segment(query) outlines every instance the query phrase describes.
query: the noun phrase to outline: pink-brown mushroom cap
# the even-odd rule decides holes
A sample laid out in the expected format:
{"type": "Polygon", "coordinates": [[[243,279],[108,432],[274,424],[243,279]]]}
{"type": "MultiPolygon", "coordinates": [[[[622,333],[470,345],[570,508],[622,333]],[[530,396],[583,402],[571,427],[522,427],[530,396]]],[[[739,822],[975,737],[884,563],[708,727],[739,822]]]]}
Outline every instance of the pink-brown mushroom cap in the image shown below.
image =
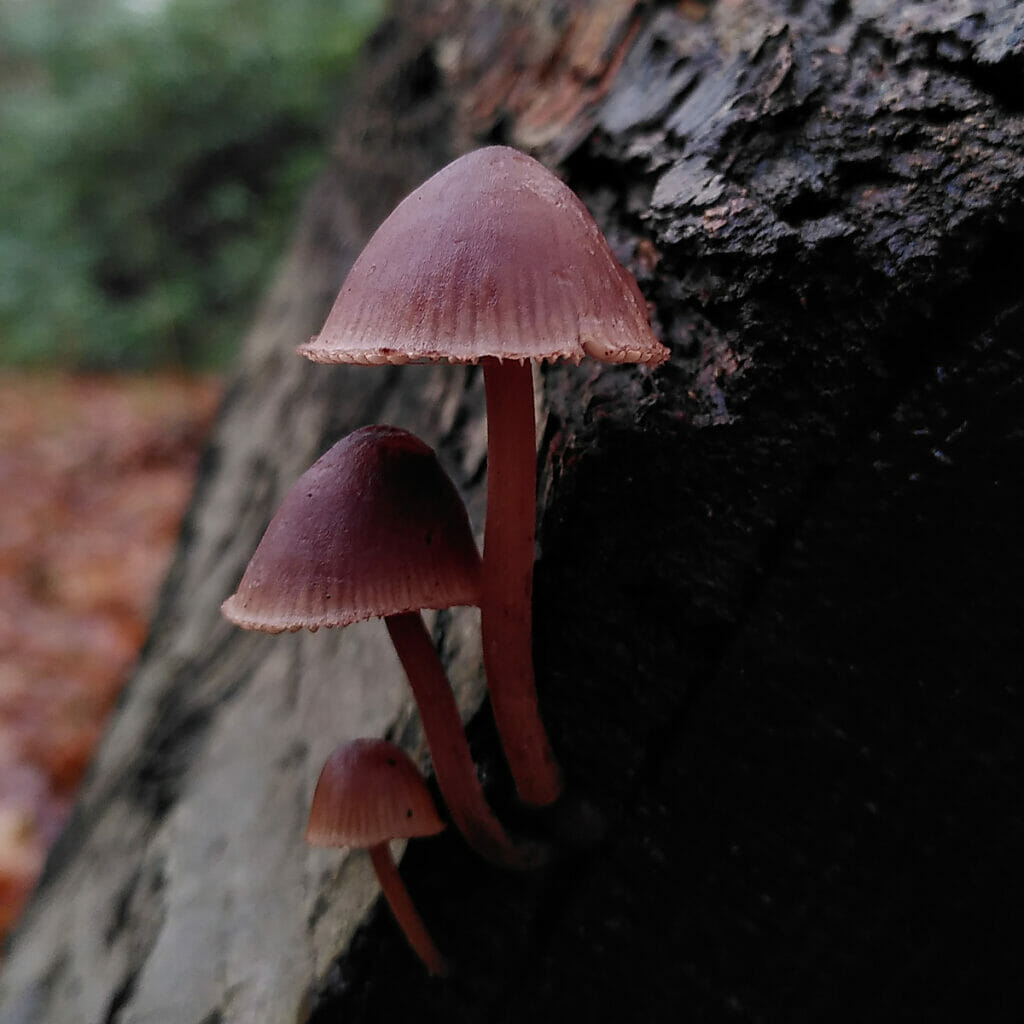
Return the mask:
{"type": "Polygon", "coordinates": [[[661,363],[669,354],[651,333],[646,304],[631,274],[620,266],[586,207],[568,187],[536,160],[505,146],[476,150],[452,162],[408,196],[377,230],[353,266],[320,333],[298,351],[316,362],[372,364],[446,360],[473,364],[483,358],[580,361],[585,355],[609,362],[661,363]]]}
{"type": "Polygon", "coordinates": [[[240,627],[271,632],[345,625],[362,620],[413,611],[478,604],[480,595],[480,561],[463,503],[431,449],[412,434],[394,427],[372,426],[359,429],[337,443],[293,484],[266,530],[235,593],[222,604],[222,614],[240,627]]]}
{"type": "Polygon", "coordinates": [[[393,839],[406,839],[436,834],[444,828],[430,794],[416,766],[402,750],[390,742],[379,739],[360,739],[337,748],[324,764],[314,793],[306,833],[306,842],[319,846],[368,848],[393,839]]]}

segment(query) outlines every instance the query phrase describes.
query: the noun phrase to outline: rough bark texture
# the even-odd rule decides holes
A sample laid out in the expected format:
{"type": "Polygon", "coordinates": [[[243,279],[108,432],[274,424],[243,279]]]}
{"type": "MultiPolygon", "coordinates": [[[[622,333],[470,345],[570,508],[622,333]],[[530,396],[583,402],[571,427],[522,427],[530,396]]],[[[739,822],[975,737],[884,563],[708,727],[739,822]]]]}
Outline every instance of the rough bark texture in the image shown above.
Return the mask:
{"type": "MultiPolygon", "coordinates": [[[[1024,460],[1023,302],[1016,256],[1024,234],[1024,7],[991,0],[682,3],[422,4],[407,2],[374,43],[329,175],[310,202],[297,243],[249,341],[230,390],[148,649],[11,953],[0,988],[0,1022],[100,1022],[666,1020],[948,1019],[965,1000],[973,1020],[1017,1019],[1022,1003],[1016,874],[1024,848],[1020,787],[1024,460]],[[515,812],[486,709],[469,728],[494,803],[516,826],[559,837],[559,857],[542,873],[510,876],[478,862],[452,834],[410,847],[401,872],[455,974],[431,982],[374,900],[366,858],[304,850],[300,826],[319,764],[339,738],[387,731],[418,748],[405,689],[379,632],[253,639],[216,616],[283,489],[338,435],[369,420],[397,421],[437,445],[479,519],[483,459],[480,379],[472,369],[338,370],[302,365],[291,346],[314,330],[358,244],[404,192],[458,151],[491,139],[527,148],[559,171],[594,211],[622,260],[636,272],[673,360],[656,372],[586,366],[545,371],[535,628],[538,692],[570,788],[566,807],[538,822],[515,812]]],[[[473,616],[440,614],[436,631],[468,709],[481,695],[473,616]]]]}

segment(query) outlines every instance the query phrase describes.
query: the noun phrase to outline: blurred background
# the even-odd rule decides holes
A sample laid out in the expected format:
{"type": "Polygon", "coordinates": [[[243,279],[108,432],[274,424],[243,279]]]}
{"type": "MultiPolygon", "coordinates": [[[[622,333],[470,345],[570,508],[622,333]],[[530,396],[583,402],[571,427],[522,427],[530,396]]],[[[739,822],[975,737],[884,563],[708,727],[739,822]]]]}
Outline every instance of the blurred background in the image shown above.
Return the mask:
{"type": "Polygon", "coordinates": [[[219,398],[219,381],[284,247],[305,190],[327,158],[332,118],[356,52],[381,15],[384,0],[23,0],[0,0],[0,941],[14,923],[71,802],[108,711],[138,652],[192,485],[196,460],[219,398]]]}

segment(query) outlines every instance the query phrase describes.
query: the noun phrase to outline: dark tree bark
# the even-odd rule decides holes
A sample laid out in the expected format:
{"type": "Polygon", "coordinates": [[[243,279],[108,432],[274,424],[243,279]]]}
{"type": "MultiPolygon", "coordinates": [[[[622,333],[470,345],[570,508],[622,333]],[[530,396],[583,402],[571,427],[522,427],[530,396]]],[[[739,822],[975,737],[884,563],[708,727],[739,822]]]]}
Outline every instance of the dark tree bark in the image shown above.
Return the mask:
{"type": "MultiPolygon", "coordinates": [[[[809,1021],[883,1019],[1018,1019],[1022,1003],[1016,874],[1024,849],[1020,785],[1024,456],[1024,310],[1017,256],[1024,234],[1024,6],[983,0],[682,3],[418,4],[407,0],[371,46],[334,155],[234,375],[148,647],[11,951],[0,989],[1,1021],[520,1021],[525,1019],[809,1021]],[[546,369],[534,626],[538,691],[569,784],[565,805],[537,821],[514,807],[485,704],[469,728],[493,804],[515,827],[557,837],[558,856],[543,872],[507,875],[476,860],[454,834],[410,846],[401,873],[455,973],[431,982],[375,900],[366,859],[304,850],[300,830],[319,763],[341,737],[386,732],[423,754],[405,689],[379,631],[256,639],[233,630],[216,615],[286,486],[335,438],[365,421],[397,421],[436,445],[480,521],[483,468],[482,386],[472,368],[334,369],[304,365],[291,348],[315,330],[358,245],[404,193],[458,152],[490,140],[533,151],[580,193],[643,288],[673,359],[657,371],[588,366],[546,369]]],[[[474,616],[440,613],[435,628],[467,712],[482,696],[474,616]]]]}

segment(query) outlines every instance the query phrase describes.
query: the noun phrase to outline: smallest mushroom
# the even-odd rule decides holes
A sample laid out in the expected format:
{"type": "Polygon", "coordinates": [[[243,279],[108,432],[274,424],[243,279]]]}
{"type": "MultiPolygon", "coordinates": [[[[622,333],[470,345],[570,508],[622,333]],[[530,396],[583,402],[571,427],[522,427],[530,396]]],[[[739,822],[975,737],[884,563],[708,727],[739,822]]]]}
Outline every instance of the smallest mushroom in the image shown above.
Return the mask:
{"type": "Polygon", "coordinates": [[[306,831],[306,842],[315,846],[367,848],[382,891],[404,935],[431,975],[446,975],[446,966],[413,904],[390,853],[389,840],[434,835],[444,828],[422,777],[412,760],[396,745],[382,739],[359,739],[336,748],[324,765],[315,790],[306,831]]]}

